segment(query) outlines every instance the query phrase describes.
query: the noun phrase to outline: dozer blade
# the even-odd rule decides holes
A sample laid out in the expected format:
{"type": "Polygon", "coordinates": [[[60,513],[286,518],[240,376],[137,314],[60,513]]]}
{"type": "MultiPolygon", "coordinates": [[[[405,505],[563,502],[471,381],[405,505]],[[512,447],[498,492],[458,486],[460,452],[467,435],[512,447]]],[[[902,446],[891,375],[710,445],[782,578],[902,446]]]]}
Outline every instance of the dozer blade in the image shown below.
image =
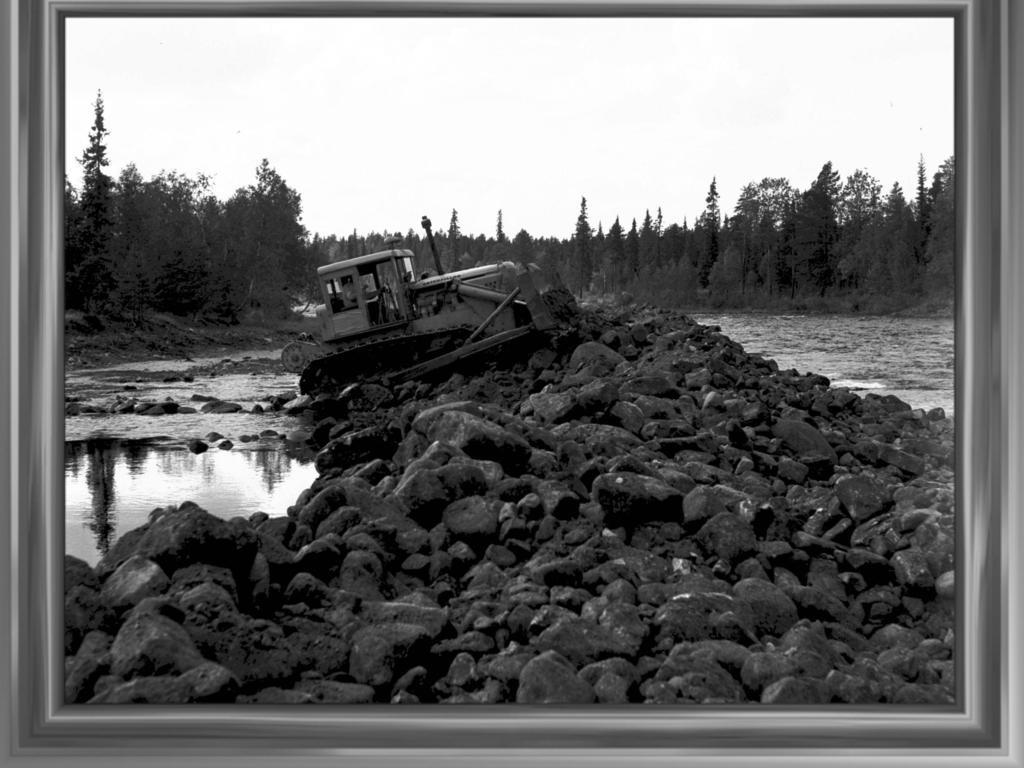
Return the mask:
{"type": "Polygon", "coordinates": [[[519,268],[517,278],[521,296],[531,314],[533,324],[538,330],[549,331],[572,326],[578,321],[579,309],[572,294],[564,285],[555,272],[550,279],[537,265],[531,263],[519,268]]]}
{"type": "Polygon", "coordinates": [[[517,271],[517,281],[520,295],[529,309],[534,327],[538,330],[545,331],[555,328],[557,324],[554,319],[543,299],[543,295],[550,287],[539,268],[532,263],[517,271]]]}

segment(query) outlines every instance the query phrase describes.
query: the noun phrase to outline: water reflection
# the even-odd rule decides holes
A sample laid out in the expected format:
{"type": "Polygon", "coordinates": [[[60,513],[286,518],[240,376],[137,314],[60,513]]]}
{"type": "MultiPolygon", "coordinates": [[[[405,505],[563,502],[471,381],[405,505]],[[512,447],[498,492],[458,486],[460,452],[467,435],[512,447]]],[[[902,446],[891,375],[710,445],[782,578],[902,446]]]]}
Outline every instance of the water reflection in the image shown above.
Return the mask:
{"type": "Polygon", "coordinates": [[[288,455],[278,443],[244,445],[230,450],[213,449],[197,456],[179,443],[96,438],[97,440],[65,442],[66,552],[94,564],[120,535],[145,523],[153,508],[191,500],[219,517],[248,516],[257,511],[280,516],[317,477],[310,455],[288,455]]]}
{"type": "Polygon", "coordinates": [[[144,466],[145,458],[149,449],[145,442],[135,441],[128,441],[122,445],[127,469],[131,475],[136,476],[144,471],[144,466]]]}
{"type": "Polygon", "coordinates": [[[114,489],[115,464],[118,451],[117,441],[95,441],[89,446],[86,479],[92,498],[92,518],[88,526],[96,538],[98,551],[105,554],[108,550],[115,527],[112,512],[115,498],[114,489]]]}

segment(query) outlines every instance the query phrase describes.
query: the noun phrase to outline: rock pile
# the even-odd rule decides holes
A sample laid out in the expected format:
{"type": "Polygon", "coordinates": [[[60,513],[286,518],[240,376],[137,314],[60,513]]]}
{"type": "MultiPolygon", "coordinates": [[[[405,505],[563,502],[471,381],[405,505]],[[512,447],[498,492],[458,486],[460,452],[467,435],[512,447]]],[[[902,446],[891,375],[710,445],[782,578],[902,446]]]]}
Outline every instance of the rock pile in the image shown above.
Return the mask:
{"type": "Polygon", "coordinates": [[[925,413],[891,397],[857,396],[815,375],[786,371],[683,315],[652,310],[629,321],[609,317],[509,368],[394,387],[363,383],[334,398],[310,398],[287,406],[307,412],[319,477],[283,516],[223,519],[189,503],[154,511],[148,524],[123,536],[95,568],[67,557],[65,589],[66,701],[71,702],[217,702],[828,703],[945,703],[953,701],[954,534],[952,424],[940,411],[925,413]]]}

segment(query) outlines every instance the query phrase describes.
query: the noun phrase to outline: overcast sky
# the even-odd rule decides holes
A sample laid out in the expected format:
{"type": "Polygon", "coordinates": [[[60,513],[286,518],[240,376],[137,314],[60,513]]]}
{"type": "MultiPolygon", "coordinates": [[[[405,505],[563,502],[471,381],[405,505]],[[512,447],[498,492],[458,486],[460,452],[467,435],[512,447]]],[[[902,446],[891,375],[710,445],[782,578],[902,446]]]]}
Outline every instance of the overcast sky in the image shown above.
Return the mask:
{"type": "Polygon", "coordinates": [[[661,206],[666,225],[700,215],[712,177],[716,177],[723,211],[730,214],[743,185],[770,176],[782,176],[805,190],[828,160],[843,178],[863,167],[888,189],[897,181],[912,198],[919,156],[923,155],[929,177],[953,151],[953,23],[951,19],[168,19],[69,19],[66,38],[66,171],[77,188],[97,93],[102,90],[111,176],[133,162],[147,179],[164,170],[211,177],[213,194],[223,200],[253,181],[263,157],[302,198],[303,222],[311,234],[417,230],[423,213],[444,229],[456,208],[463,233],[493,235],[499,208],[509,237],[524,228],[534,236],[570,236],[585,195],[592,226],[607,229],[618,215],[625,227],[661,206]]]}

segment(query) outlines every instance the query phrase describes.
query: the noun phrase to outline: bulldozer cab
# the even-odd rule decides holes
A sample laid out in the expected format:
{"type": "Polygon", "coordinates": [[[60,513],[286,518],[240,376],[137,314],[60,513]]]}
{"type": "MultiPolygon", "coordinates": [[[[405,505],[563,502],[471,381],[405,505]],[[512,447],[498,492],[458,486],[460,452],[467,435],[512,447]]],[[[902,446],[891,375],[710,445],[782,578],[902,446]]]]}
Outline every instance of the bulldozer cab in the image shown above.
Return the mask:
{"type": "Polygon", "coordinates": [[[325,339],[334,339],[367,332],[382,327],[402,324],[410,320],[410,307],[406,288],[412,278],[413,263],[411,250],[389,250],[319,267],[318,272],[324,302],[321,319],[325,339]]]}

